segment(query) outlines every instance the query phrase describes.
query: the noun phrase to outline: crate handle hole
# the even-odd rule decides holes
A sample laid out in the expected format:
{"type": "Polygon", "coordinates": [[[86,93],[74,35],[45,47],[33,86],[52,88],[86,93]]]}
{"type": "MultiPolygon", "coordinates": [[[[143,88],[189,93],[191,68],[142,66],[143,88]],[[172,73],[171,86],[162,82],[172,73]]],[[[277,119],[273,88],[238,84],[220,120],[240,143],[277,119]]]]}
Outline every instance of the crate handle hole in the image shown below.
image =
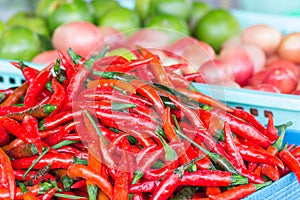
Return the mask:
{"type": "Polygon", "coordinates": [[[2,82],[3,84],[4,80],[2,76],[0,76],[0,82],[2,82]]]}
{"type": "Polygon", "coordinates": [[[254,116],[258,116],[258,110],[253,108],[250,108],[250,113],[254,115],[254,116]]]}
{"type": "Polygon", "coordinates": [[[16,82],[17,81],[13,78],[9,78],[9,83],[11,84],[15,84],[16,82]]]}
{"type": "Polygon", "coordinates": [[[273,115],[272,111],[264,110],[264,115],[267,119],[269,115],[270,113],[273,117],[273,115]]]}

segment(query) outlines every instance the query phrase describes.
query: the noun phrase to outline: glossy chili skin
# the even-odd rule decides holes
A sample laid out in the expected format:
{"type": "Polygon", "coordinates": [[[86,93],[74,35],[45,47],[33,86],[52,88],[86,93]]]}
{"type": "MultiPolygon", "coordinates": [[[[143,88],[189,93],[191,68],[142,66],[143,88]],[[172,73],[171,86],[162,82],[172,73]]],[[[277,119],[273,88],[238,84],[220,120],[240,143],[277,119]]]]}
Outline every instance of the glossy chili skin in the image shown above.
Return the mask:
{"type": "Polygon", "coordinates": [[[77,114],[70,110],[68,111],[61,112],[55,115],[44,118],[39,124],[39,129],[41,130],[52,129],[58,126],[66,123],[72,121],[75,114],[77,114]]]}
{"type": "Polygon", "coordinates": [[[298,182],[300,182],[300,162],[287,150],[283,150],[279,152],[279,156],[280,158],[287,167],[296,175],[298,182]]]}
{"type": "Polygon", "coordinates": [[[53,66],[53,64],[50,64],[41,71],[29,86],[26,93],[24,100],[24,104],[26,107],[30,107],[35,105],[37,99],[40,93],[44,88],[47,82],[51,80],[52,76],[51,69],[53,66]]]}
{"type": "Polygon", "coordinates": [[[15,194],[15,190],[16,184],[13,169],[13,167],[9,158],[4,151],[0,147],[0,163],[1,167],[0,174],[0,182],[1,188],[5,188],[9,190],[9,197],[12,199],[14,199],[15,194]]]}
{"type": "Polygon", "coordinates": [[[17,103],[18,103],[21,98],[26,92],[28,88],[29,84],[25,82],[26,83],[24,83],[13,91],[0,105],[3,106],[12,106],[17,103]]]}
{"type": "Polygon", "coordinates": [[[128,191],[130,193],[150,193],[154,191],[160,183],[160,181],[156,180],[152,181],[145,181],[141,183],[133,184],[129,186],[128,191]]]}
{"type": "Polygon", "coordinates": [[[256,190],[256,188],[254,184],[251,183],[249,184],[237,186],[228,190],[217,195],[212,195],[208,198],[210,199],[215,200],[239,200],[255,192],[256,190]]]}
{"type": "Polygon", "coordinates": [[[167,174],[154,191],[150,199],[153,200],[167,200],[177,188],[180,182],[180,177],[178,174],[172,173],[167,174]]]}
{"type": "Polygon", "coordinates": [[[54,92],[49,100],[47,104],[53,105],[57,106],[56,107],[55,111],[51,112],[52,116],[58,112],[61,108],[62,107],[65,100],[65,88],[55,79],[57,78],[53,78],[52,81],[52,87],[54,91],[54,92]]]}
{"type": "Polygon", "coordinates": [[[105,178],[102,176],[98,174],[95,174],[95,172],[86,166],[85,165],[77,164],[72,164],[68,169],[68,174],[71,178],[78,177],[84,178],[94,182],[98,187],[106,193],[108,197],[112,199],[113,197],[113,187],[109,181],[105,178]]]}
{"type": "MultiPolygon", "coordinates": [[[[55,169],[62,168],[66,169],[76,161],[73,155],[64,153],[60,153],[50,152],[48,153],[40,159],[40,161],[32,168],[35,169],[41,169],[48,165],[49,163],[53,163],[51,165],[51,169],[55,169]]],[[[13,168],[16,169],[26,169],[30,167],[30,166],[33,162],[39,156],[32,156],[30,157],[22,158],[13,160],[12,163],[13,168]]]]}

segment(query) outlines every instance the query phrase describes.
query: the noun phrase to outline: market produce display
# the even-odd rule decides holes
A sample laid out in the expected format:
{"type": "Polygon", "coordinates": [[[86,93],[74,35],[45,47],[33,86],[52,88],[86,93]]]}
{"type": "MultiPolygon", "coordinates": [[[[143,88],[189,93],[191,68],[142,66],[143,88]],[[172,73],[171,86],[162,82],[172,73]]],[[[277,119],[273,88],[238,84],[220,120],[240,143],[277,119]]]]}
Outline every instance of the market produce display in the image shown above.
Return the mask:
{"type": "Polygon", "coordinates": [[[89,57],[82,57],[69,48],[66,54],[60,51],[58,59],[41,70],[37,70],[21,62],[11,62],[12,66],[20,69],[26,81],[20,86],[14,89],[10,88],[1,91],[0,119],[1,129],[1,180],[0,197],[6,199],[174,199],[241,199],[268,185],[290,172],[294,172],[300,182],[299,146],[291,144],[283,145],[284,132],[291,122],[276,126],[270,114],[267,127],[257,121],[253,115],[243,110],[230,107],[212,98],[192,89],[191,81],[194,77],[177,75],[174,71],[187,65],[180,63],[165,66],[158,56],[147,49],[139,46],[132,52],[136,58],[129,61],[121,55],[108,55],[108,49],[106,45],[99,53],[89,57]]]}

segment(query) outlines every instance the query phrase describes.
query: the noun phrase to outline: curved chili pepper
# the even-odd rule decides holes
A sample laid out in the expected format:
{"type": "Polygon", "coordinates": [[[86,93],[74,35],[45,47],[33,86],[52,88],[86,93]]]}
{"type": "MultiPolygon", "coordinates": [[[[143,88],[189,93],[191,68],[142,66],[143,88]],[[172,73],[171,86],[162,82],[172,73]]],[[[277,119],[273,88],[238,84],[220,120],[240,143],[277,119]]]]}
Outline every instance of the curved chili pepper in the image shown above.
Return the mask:
{"type": "Polygon", "coordinates": [[[183,78],[181,75],[174,73],[176,72],[168,71],[168,77],[170,81],[175,88],[188,88],[190,86],[190,82],[184,79],[183,78]]]}
{"type": "Polygon", "coordinates": [[[74,74],[74,67],[69,61],[62,51],[60,50],[58,50],[58,54],[61,62],[61,64],[64,68],[66,73],[67,78],[67,82],[64,82],[64,84],[67,84],[74,74]]]}
{"type": "Polygon", "coordinates": [[[17,67],[21,67],[20,68],[24,77],[27,83],[28,82],[30,84],[32,83],[35,78],[36,78],[40,71],[27,65],[25,65],[22,61],[18,63],[14,62],[12,62],[10,63],[17,67]]]}
{"type": "Polygon", "coordinates": [[[300,162],[287,150],[283,150],[279,152],[279,156],[282,161],[286,166],[287,164],[287,166],[296,176],[299,183],[300,183],[300,162]]]}
{"type": "Polygon", "coordinates": [[[185,172],[182,178],[181,179],[180,185],[199,186],[223,186],[238,185],[245,184],[249,183],[247,178],[240,175],[229,172],[217,170],[198,170],[194,172],[185,172]]]}
{"type": "Polygon", "coordinates": [[[242,168],[246,168],[245,164],[241,155],[233,140],[231,131],[228,123],[225,120],[224,125],[224,130],[225,148],[226,152],[234,159],[235,159],[236,163],[237,163],[237,167],[242,168]]]}
{"type": "Polygon", "coordinates": [[[45,191],[47,192],[40,197],[38,198],[41,200],[50,200],[55,196],[53,195],[57,192],[57,188],[55,187],[53,188],[49,189],[51,190],[45,191]]]}
{"type": "Polygon", "coordinates": [[[41,130],[52,129],[60,125],[64,124],[73,120],[74,115],[78,114],[78,113],[71,111],[73,110],[70,110],[66,111],[60,112],[55,115],[47,117],[43,119],[39,122],[39,129],[41,130]]]}
{"type": "Polygon", "coordinates": [[[117,87],[130,93],[135,94],[136,92],[135,88],[130,84],[130,83],[119,80],[111,79],[98,79],[100,80],[89,81],[87,85],[87,88],[107,87],[117,87]]]}
{"type": "Polygon", "coordinates": [[[116,176],[115,181],[113,192],[113,200],[121,200],[128,199],[128,178],[129,180],[128,172],[123,171],[119,171],[116,176]]]}
{"type": "Polygon", "coordinates": [[[221,193],[221,188],[219,187],[213,187],[209,186],[205,188],[205,192],[207,196],[212,195],[217,195],[221,193]]]}
{"type": "Polygon", "coordinates": [[[76,157],[83,160],[87,160],[88,158],[88,153],[80,150],[74,147],[70,146],[64,146],[56,150],[59,153],[64,153],[71,154],[76,157]]]}
{"type": "Polygon", "coordinates": [[[233,113],[234,111],[233,109],[217,100],[214,99],[197,91],[185,89],[183,88],[176,88],[176,90],[177,90],[183,94],[196,101],[200,103],[203,103],[213,107],[215,107],[225,111],[229,113],[233,113]]]}
{"type": "Polygon", "coordinates": [[[160,97],[156,90],[154,88],[147,84],[142,81],[138,80],[133,80],[129,82],[136,88],[136,92],[145,97],[152,103],[156,111],[161,118],[163,115],[164,106],[163,102],[160,97]]]}
{"type": "Polygon", "coordinates": [[[277,140],[279,136],[278,135],[278,131],[274,125],[274,120],[272,114],[269,113],[268,117],[268,121],[267,128],[264,133],[265,133],[266,136],[272,141],[273,141],[277,140]]]}
{"type": "Polygon", "coordinates": [[[98,174],[97,174],[89,168],[87,166],[79,164],[72,164],[68,169],[68,176],[70,176],[72,178],[79,177],[90,180],[91,181],[96,184],[99,188],[107,194],[109,198],[113,199],[113,187],[109,181],[102,176],[98,174]]]}
{"type": "Polygon", "coordinates": [[[161,168],[157,169],[151,169],[144,172],[144,174],[143,178],[146,180],[152,181],[153,180],[163,179],[165,176],[169,174],[178,167],[179,163],[180,162],[176,160],[172,162],[161,168]]]}
{"type": "Polygon", "coordinates": [[[28,108],[21,106],[23,107],[19,106],[0,106],[0,116],[3,116],[11,113],[15,113],[24,111],[28,108]]]}
{"type": "Polygon", "coordinates": [[[24,104],[27,108],[28,107],[34,106],[38,97],[38,96],[43,89],[44,89],[47,82],[51,80],[52,76],[51,69],[53,67],[53,63],[52,63],[46,67],[42,70],[40,72],[37,76],[29,86],[25,95],[24,102],[24,104]]]}
{"type": "Polygon", "coordinates": [[[179,185],[181,181],[180,177],[178,174],[174,173],[168,173],[170,174],[166,175],[154,191],[150,199],[151,200],[166,200],[169,198],[179,185]]]}
{"type": "MultiPolygon", "coordinates": [[[[208,156],[206,156],[201,159],[195,162],[195,163],[197,167],[197,168],[202,169],[210,169],[212,166],[212,164],[208,156]]],[[[202,155],[204,156],[204,155],[201,151],[197,152],[191,144],[190,146],[186,151],[186,152],[188,156],[191,160],[194,159],[195,159],[202,155]]]]}
{"type": "Polygon", "coordinates": [[[70,80],[66,90],[66,95],[65,99],[64,106],[63,105],[64,110],[68,110],[72,108],[72,101],[76,98],[80,91],[83,87],[83,84],[86,79],[88,75],[88,71],[86,67],[83,65],[79,65],[78,69],[77,70],[70,80]]]}
{"type": "Polygon", "coordinates": [[[256,184],[248,183],[250,184],[236,186],[217,195],[213,195],[209,196],[209,199],[214,200],[239,200],[247,196],[264,187],[271,184],[271,182],[268,182],[260,184],[256,184]]]}
{"type": "Polygon", "coordinates": [[[16,184],[13,169],[13,167],[9,158],[4,151],[0,147],[0,163],[1,167],[0,174],[0,184],[1,188],[7,188],[9,191],[9,197],[12,199],[14,199],[15,193],[15,186],[16,184]]]}
{"type": "Polygon", "coordinates": [[[61,108],[62,107],[65,100],[65,88],[55,79],[57,78],[53,78],[52,81],[52,85],[54,92],[51,97],[49,101],[48,100],[48,104],[57,106],[56,107],[56,108],[52,113],[51,112],[52,116],[58,112],[61,108]]]}
{"type": "Polygon", "coordinates": [[[160,181],[156,180],[152,181],[145,181],[143,182],[130,185],[128,189],[128,192],[133,194],[138,193],[150,193],[154,191],[160,183],[160,181]]]}
{"type": "Polygon", "coordinates": [[[38,152],[34,144],[27,143],[23,144],[25,143],[22,144],[17,146],[7,151],[7,153],[10,157],[15,159],[19,158],[32,156],[37,154],[38,152]]]}
{"type": "Polygon", "coordinates": [[[8,132],[5,128],[0,125],[0,146],[2,147],[7,144],[9,143],[10,139],[9,133],[8,132]]]}
{"type": "MultiPolygon", "coordinates": [[[[74,163],[88,163],[86,162],[88,161],[79,159],[70,154],[62,153],[49,152],[42,157],[36,165],[34,165],[33,169],[41,169],[48,165],[48,164],[52,163],[50,168],[53,169],[57,169],[62,168],[66,169],[71,165],[74,163]]],[[[30,156],[32,157],[22,158],[16,159],[12,161],[12,165],[14,169],[28,169],[36,159],[39,156],[30,156]]]]}
{"type": "Polygon", "coordinates": [[[253,148],[241,145],[241,146],[238,147],[241,155],[244,160],[252,162],[258,162],[272,165],[280,167],[282,169],[284,168],[284,164],[275,156],[272,155],[265,151],[261,151],[253,148]]]}
{"type": "Polygon", "coordinates": [[[11,113],[6,115],[6,116],[14,119],[20,121],[22,121],[25,116],[28,115],[33,116],[31,117],[42,118],[49,116],[57,107],[55,105],[45,104],[43,105],[42,105],[31,107],[27,109],[20,112],[11,113]]]}
{"type": "Polygon", "coordinates": [[[121,64],[111,64],[105,67],[103,71],[110,72],[129,72],[137,68],[147,64],[151,63],[151,60],[152,62],[154,58],[152,57],[148,57],[150,58],[146,58],[138,60],[134,60],[121,64]]]}
{"type": "Polygon", "coordinates": [[[114,55],[110,56],[106,56],[101,58],[95,62],[93,66],[92,71],[96,71],[101,70],[103,69],[100,67],[111,65],[124,64],[128,62],[129,62],[125,57],[117,55],[114,55]]]}
{"type": "Polygon", "coordinates": [[[21,98],[26,92],[28,88],[29,84],[25,82],[26,83],[24,83],[13,91],[0,105],[1,106],[12,106],[17,103],[18,103],[21,98]]]}
{"type": "Polygon", "coordinates": [[[161,61],[158,56],[152,53],[148,50],[144,48],[140,47],[138,47],[138,50],[137,50],[143,58],[151,58],[152,60],[150,64],[150,68],[151,70],[158,82],[167,86],[172,87],[172,85],[168,78],[167,74],[163,66],[162,65],[161,61]]]}

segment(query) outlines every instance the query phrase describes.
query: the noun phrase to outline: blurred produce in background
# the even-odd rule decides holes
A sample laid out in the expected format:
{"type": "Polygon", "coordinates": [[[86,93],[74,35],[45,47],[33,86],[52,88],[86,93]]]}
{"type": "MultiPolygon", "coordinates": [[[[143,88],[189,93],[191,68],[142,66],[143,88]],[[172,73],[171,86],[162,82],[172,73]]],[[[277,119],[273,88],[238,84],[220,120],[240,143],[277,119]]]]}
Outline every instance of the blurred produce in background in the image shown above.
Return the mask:
{"type": "MultiPolygon", "coordinates": [[[[194,81],[231,87],[244,88],[290,94],[299,94],[300,85],[299,81],[300,29],[294,24],[300,19],[295,11],[288,12],[280,11],[268,12],[266,7],[256,11],[251,8],[249,1],[233,0],[194,1],[190,0],[138,0],[134,1],[92,0],[36,0],[18,1],[13,0],[5,2],[5,6],[1,5],[2,13],[0,24],[0,58],[31,61],[38,63],[47,64],[56,58],[58,49],[65,53],[70,47],[77,53],[84,56],[90,56],[100,51],[104,45],[108,45],[112,54],[126,53],[135,49],[137,45],[149,48],[161,57],[162,61],[169,64],[179,61],[187,65],[183,68],[176,71],[183,75],[201,74],[203,78],[195,78],[194,81]],[[277,23],[273,26],[272,21],[278,22],[282,19],[289,20],[284,23],[277,23]],[[271,16],[277,16],[276,20],[267,20],[271,16]]],[[[258,3],[253,0],[251,5],[258,3]]],[[[284,9],[290,9],[287,4],[284,9]]],[[[292,3],[288,0],[286,4],[292,3]]]]}

